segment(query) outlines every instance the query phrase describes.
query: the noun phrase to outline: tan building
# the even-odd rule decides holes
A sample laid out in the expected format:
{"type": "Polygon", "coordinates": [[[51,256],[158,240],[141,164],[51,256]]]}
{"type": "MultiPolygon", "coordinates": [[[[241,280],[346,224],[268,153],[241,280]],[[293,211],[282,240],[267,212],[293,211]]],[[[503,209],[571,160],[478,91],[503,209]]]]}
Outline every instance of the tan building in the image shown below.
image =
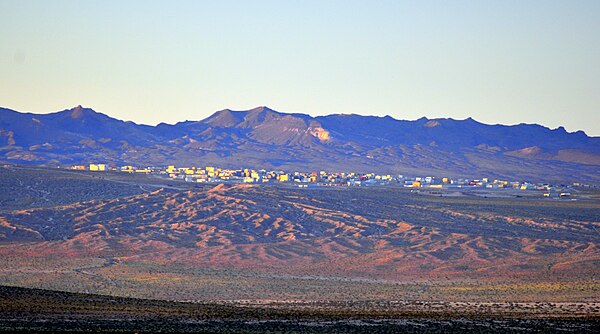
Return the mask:
{"type": "Polygon", "coordinates": [[[105,164],[90,164],[89,166],[89,170],[92,171],[106,171],[107,169],[107,165],[105,164]]]}

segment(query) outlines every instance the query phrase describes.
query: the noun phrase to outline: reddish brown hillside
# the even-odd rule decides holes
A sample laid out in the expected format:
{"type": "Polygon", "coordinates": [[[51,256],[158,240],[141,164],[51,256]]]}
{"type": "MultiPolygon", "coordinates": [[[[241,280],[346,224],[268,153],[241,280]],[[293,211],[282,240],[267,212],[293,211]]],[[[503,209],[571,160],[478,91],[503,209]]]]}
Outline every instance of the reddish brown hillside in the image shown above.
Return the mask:
{"type": "Polygon", "coordinates": [[[538,207],[536,203],[513,203],[522,209],[516,210],[504,204],[496,206],[483,203],[463,204],[454,200],[425,201],[399,190],[373,189],[340,191],[334,190],[303,191],[273,187],[231,186],[219,185],[211,189],[182,191],[164,190],[110,200],[97,200],[56,207],[4,212],[0,222],[0,236],[4,242],[28,242],[22,246],[15,245],[0,247],[0,255],[34,251],[33,257],[63,253],[70,256],[124,256],[150,259],[163,256],[177,262],[224,266],[254,267],[258,266],[289,266],[290,271],[302,271],[309,262],[314,270],[359,275],[376,275],[394,278],[399,275],[473,277],[493,275],[541,276],[548,274],[584,274],[597,270],[582,264],[600,261],[599,242],[597,231],[600,227],[593,210],[586,209],[576,216],[567,208],[538,207]]]}

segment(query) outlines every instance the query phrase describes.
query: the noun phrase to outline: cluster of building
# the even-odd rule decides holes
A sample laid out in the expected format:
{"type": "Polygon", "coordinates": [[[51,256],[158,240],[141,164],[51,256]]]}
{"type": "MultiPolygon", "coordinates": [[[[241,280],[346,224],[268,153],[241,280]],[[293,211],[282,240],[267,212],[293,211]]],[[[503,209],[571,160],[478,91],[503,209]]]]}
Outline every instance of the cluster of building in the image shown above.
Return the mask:
{"type": "Polygon", "coordinates": [[[302,187],[346,186],[350,187],[357,186],[379,186],[392,185],[410,188],[427,188],[432,189],[455,188],[517,189],[522,190],[539,190],[547,192],[543,196],[550,197],[561,197],[570,196],[569,192],[555,192],[556,188],[549,184],[533,183],[520,181],[492,180],[487,178],[475,179],[452,178],[446,177],[413,177],[398,175],[370,173],[338,172],[333,173],[324,171],[316,172],[294,172],[258,170],[252,169],[230,169],[214,167],[177,167],[173,165],[165,167],[147,167],[125,166],[116,167],[105,164],[90,164],[86,166],[72,166],[72,169],[95,171],[118,171],[128,173],[154,174],[188,182],[209,183],[285,183],[302,187]]]}

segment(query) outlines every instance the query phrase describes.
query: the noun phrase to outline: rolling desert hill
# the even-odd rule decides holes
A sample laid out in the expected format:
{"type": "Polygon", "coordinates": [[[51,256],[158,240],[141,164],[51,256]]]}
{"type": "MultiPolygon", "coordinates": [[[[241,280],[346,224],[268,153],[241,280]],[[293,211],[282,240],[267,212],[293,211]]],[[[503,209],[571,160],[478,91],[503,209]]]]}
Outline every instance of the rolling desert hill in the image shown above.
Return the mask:
{"type": "Polygon", "coordinates": [[[232,187],[220,185],[210,189],[181,191],[161,189],[142,194],[108,200],[95,200],[56,207],[4,212],[1,221],[0,237],[2,241],[36,242],[45,253],[64,247],[71,255],[134,256],[147,251],[167,254],[172,261],[249,266],[285,265],[291,263],[337,263],[344,270],[393,277],[400,273],[413,275],[421,273],[450,275],[455,272],[476,277],[507,271],[516,276],[521,272],[529,276],[544,275],[542,264],[557,261],[552,265],[558,273],[574,266],[599,263],[598,238],[595,231],[600,227],[593,217],[598,210],[579,208],[581,217],[573,217],[569,208],[553,208],[550,215],[548,208],[525,205],[527,213],[518,213],[519,203],[512,203],[514,208],[481,205],[484,203],[461,204],[415,200],[401,192],[370,189],[345,191],[311,191],[311,197],[305,197],[302,191],[241,185],[232,187]],[[519,270],[519,265],[525,263],[532,266],[529,270],[519,270]],[[512,264],[500,265],[495,261],[511,259],[512,264]],[[587,259],[579,258],[586,253],[587,259]]]}
{"type": "Polygon", "coordinates": [[[0,196],[0,258],[4,262],[0,272],[0,284],[165,299],[321,299],[451,300],[566,301],[597,302],[600,254],[598,193],[578,194],[578,201],[545,199],[539,194],[526,197],[488,197],[486,193],[448,192],[445,196],[414,193],[400,188],[303,189],[281,186],[233,185],[196,185],[141,176],[105,172],[103,176],[90,172],[10,166],[0,168],[0,181],[5,191],[0,196]]]}
{"type": "Polygon", "coordinates": [[[78,107],[49,114],[30,114],[0,108],[0,161],[31,164],[60,165],[100,162],[115,164],[160,165],[216,165],[232,168],[242,167],[309,171],[323,169],[332,171],[351,170],[359,172],[384,172],[421,175],[510,178],[552,182],[567,181],[600,182],[600,138],[587,136],[583,131],[569,133],[562,127],[552,130],[536,124],[521,124],[512,126],[483,124],[471,119],[462,120],[422,118],[414,121],[397,120],[389,116],[379,117],[341,114],[315,117],[303,114],[288,114],[261,107],[245,111],[222,110],[203,120],[150,126],[121,121],[90,109],[78,107]]]}

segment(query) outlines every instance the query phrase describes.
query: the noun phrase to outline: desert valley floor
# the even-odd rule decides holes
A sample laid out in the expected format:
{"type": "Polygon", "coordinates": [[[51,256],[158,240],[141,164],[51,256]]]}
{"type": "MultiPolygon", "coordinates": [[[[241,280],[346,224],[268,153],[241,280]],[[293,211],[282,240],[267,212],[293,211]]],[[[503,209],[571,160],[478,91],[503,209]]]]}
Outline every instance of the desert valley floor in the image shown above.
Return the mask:
{"type": "Polygon", "coordinates": [[[1,328],[18,314],[38,315],[30,302],[16,302],[37,295],[54,300],[85,300],[86,293],[97,299],[127,297],[125,304],[143,300],[149,303],[182,303],[268,311],[267,319],[282,319],[272,314],[285,310],[337,319],[334,310],[358,319],[405,319],[411,317],[466,319],[472,318],[584,321],[579,330],[597,329],[600,313],[600,192],[596,189],[580,189],[570,200],[542,198],[541,192],[487,191],[458,190],[435,192],[418,192],[396,187],[299,189],[289,186],[259,185],[193,184],[156,177],[118,173],[97,173],[18,166],[0,166],[0,266],[1,304],[10,305],[0,312],[1,328]],[[28,294],[13,287],[44,289],[28,294]]]}

